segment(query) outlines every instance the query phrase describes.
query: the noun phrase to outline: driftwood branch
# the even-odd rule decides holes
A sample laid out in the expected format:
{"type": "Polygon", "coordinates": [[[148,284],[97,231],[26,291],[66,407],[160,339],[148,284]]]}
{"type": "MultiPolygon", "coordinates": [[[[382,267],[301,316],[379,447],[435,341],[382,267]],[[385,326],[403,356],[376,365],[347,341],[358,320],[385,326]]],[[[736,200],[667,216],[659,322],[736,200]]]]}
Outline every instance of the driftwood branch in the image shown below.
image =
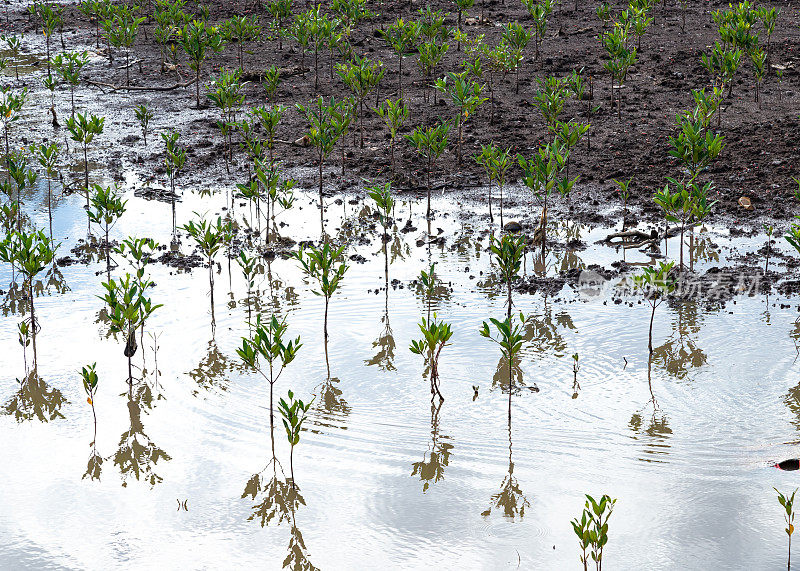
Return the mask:
{"type": "Polygon", "coordinates": [[[86,80],[87,84],[92,85],[101,89],[107,89],[111,91],[125,90],[132,91],[152,91],[161,92],[170,91],[181,88],[187,87],[194,84],[196,80],[193,79],[188,81],[179,83],[169,86],[135,86],[117,85],[108,83],[86,80]]]}
{"type": "Polygon", "coordinates": [[[645,242],[662,240],[662,239],[675,236],[680,232],[680,226],[672,226],[664,233],[659,233],[658,231],[654,230],[649,233],[638,230],[630,230],[612,233],[606,236],[603,242],[610,242],[616,239],[622,239],[623,243],[627,239],[637,239],[645,242]]]}
{"type": "Polygon", "coordinates": [[[666,238],[676,236],[680,231],[680,226],[674,226],[669,228],[663,233],[653,230],[649,233],[638,230],[632,230],[610,233],[602,242],[609,243],[616,239],[621,239],[620,245],[625,249],[639,249],[657,247],[660,241],[666,238]]]}

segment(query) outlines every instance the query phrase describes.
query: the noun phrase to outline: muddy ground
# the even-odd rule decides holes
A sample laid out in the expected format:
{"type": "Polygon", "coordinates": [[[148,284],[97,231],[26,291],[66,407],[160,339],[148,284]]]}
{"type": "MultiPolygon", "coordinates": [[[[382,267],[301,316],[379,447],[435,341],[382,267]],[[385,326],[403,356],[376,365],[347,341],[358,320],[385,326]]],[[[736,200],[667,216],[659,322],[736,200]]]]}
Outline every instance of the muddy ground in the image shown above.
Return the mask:
{"type": "MultiPolygon", "coordinates": [[[[613,226],[619,221],[619,199],[612,179],[633,177],[630,222],[661,223],[661,213],[651,196],[671,176],[679,175],[677,162],[668,155],[668,136],[673,135],[675,114],[694,105],[690,91],[710,84],[699,58],[719,37],[709,12],[728,6],[722,1],[688,4],[685,31],[681,31],[681,4],[670,2],[653,9],[654,21],[643,38],[639,60],[625,86],[621,118],[609,107],[610,85],[597,35],[602,28],[593,3],[565,3],[553,12],[539,62],[533,59],[533,42],[528,46],[517,93],[513,74],[503,79],[495,92],[495,121],[490,126],[488,102],[466,123],[464,156],[470,156],[491,140],[529,157],[545,139],[546,127],[532,103],[537,89],[536,78],[552,75],[562,76],[582,67],[593,77],[591,151],[585,139],[571,154],[571,175],[581,175],[570,202],[554,197],[551,217],[566,217],[586,224],[613,226]]],[[[775,221],[778,237],[798,210],[791,193],[798,187],[791,177],[800,175],[795,158],[800,127],[798,120],[798,13],[789,2],[774,3],[781,11],[772,41],[772,63],[787,68],[779,85],[773,69],[762,88],[762,108],[754,102],[752,65],[744,59],[734,82],[733,97],[725,100],[721,129],[727,147],[700,179],[714,181],[717,203],[709,222],[729,228],[732,234],[758,234],[764,221],[775,221]],[[742,195],[750,198],[755,209],[746,211],[737,202],[742,195]]],[[[125,84],[122,53],[109,65],[105,48],[95,48],[94,26],[75,6],[67,7],[63,37],[67,49],[91,49],[94,57],[83,75],[89,81],[80,87],[79,108],[106,116],[106,131],[95,159],[121,179],[124,169],[136,169],[153,188],[164,187],[163,144],[153,132],[145,148],[132,112],[136,104],[147,103],[156,112],[152,129],[178,128],[189,155],[186,170],[177,183],[182,188],[231,188],[248,177],[245,156],[239,151],[230,175],[224,167],[222,138],[216,126],[217,110],[207,106],[196,109],[193,86],[167,91],[116,91],[96,84],[125,84]]],[[[287,169],[300,174],[300,188],[316,188],[316,170],[296,167],[315,167],[315,150],[291,144],[304,134],[305,121],[293,105],[308,102],[318,94],[340,98],[348,94],[340,78],[330,76],[328,51],[320,54],[318,90],[314,88],[314,54],[306,53],[303,76],[300,51],[292,40],[284,38],[282,51],[272,39],[246,44],[245,74],[255,78],[270,64],[289,70],[278,89],[277,102],[288,107],[279,126],[277,154],[287,169]]],[[[360,191],[364,179],[383,181],[389,177],[388,133],[377,114],[368,111],[364,119],[366,143],[363,149],[354,144],[355,127],[345,141],[345,175],[340,174],[340,146],[329,160],[325,176],[327,193],[360,191]]],[[[391,2],[372,7],[381,14],[359,25],[351,37],[356,52],[383,62],[387,72],[379,91],[380,98],[396,97],[398,58],[379,37],[378,30],[398,16],[410,19],[423,4],[391,2]]],[[[131,80],[136,87],[166,87],[193,77],[183,56],[176,69],[162,73],[159,47],[153,40],[153,23],[148,21],[134,48],[131,80]]],[[[437,164],[433,186],[446,189],[455,201],[485,199],[486,183],[482,169],[469,158],[459,165],[451,146],[437,164]]],[[[415,53],[404,57],[403,86],[412,113],[402,132],[407,134],[415,126],[453,117],[453,108],[440,100],[436,106],[425,101],[427,82],[420,76],[415,53]]],[[[489,46],[499,42],[501,24],[516,20],[530,26],[531,18],[520,2],[485,1],[485,23],[476,22],[481,2],[471,9],[465,30],[472,36],[485,33],[489,46]]],[[[395,191],[423,195],[424,165],[405,141],[397,140],[395,191]]],[[[43,53],[44,44],[28,14],[12,7],[9,26],[17,33],[24,30],[29,46],[43,53]]],[[[207,61],[201,79],[205,85],[217,69],[238,67],[235,46],[230,45],[207,61]]],[[[245,11],[251,2],[209,2],[213,22],[245,11]]],[[[245,85],[246,106],[265,104],[265,92],[256,80],[245,85]]],[[[570,100],[561,119],[587,120],[587,102],[570,100]]],[[[461,56],[453,42],[438,71],[458,71],[461,56]]],[[[50,97],[41,86],[42,71],[21,79],[41,101],[50,97]]],[[[68,92],[62,87],[57,94],[61,123],[67,111],[68,92]]],[[[431,1],[431,7],[452,12],[446,23],[455,25],[454,4],[431,1]]],[[[514,192],[508,203],[521,206],[531,201],[528,192],[514,192]]],[[[539,207],[534,202],[523,228],[537,223],[539,207]]],[[[761,261],[743,259],[740,268],[759,266],[761,261]]],[[[66,140],[63,128],[44,135],[66,140]]],[[[257,5],[254,10],[267,22],[271,16],[257,5]]],[[[511,169],[511,182],[519,178],[519,169],[511,169]]],[[[50,130],[44,106],[42,122],[50,130]]],[[[36,139],[39,132],[22,135],[36,139]]]]}

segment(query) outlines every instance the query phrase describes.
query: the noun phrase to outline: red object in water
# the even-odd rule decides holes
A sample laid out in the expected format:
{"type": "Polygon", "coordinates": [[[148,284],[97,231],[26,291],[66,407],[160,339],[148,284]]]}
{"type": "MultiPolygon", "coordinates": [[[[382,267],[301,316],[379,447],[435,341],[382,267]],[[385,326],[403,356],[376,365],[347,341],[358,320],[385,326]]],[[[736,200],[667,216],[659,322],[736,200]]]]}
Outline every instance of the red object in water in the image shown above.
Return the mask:
{"type": "Polygon", "coordinates": [[[789,471],[795,471],[800,469],[800,459],[788,459],[774,465],[774,467],[782,470],[789,471]]]}

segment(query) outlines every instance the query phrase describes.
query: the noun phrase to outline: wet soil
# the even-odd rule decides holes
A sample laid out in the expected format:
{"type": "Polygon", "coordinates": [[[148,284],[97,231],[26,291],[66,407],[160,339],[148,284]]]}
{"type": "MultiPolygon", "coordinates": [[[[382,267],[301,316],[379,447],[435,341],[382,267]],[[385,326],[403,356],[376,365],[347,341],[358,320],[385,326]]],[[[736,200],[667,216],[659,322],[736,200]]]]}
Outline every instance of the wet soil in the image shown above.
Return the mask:
{"type": "MultiPolygon", "coordinates": [[[[581,177],[569,202],[553,197],[550,218],[565,218],[593,226],[616,226],[620,218],[619,199],[612,179],[633,177],[630,223],[664,224],[651,195],[680,168],[668,154],[668,137],[674,134],[674,115],[693,105],[690,90],[708,86],[709,78],[699,58],[719,37],[709,12],[728,6],[721,1],[687,5],[685,30],[681,30],[681,8],[679,3],[656,6],[653,23],[642,40],[639,60],[624,87],[621,116],[610,106],[610,85],[598,36],[602,28],[591,4],[564,3],[553,12],[538,62],[533,57],[533,43],[527,48],[516,91],[514,75],[500,79],[496,87],[494,121],[490,125],[488,102],[464,126],[464,164],[458,163],[452,146],[436,164],[433,187],[451,197],[453,202],[485,200],[486,183],[482,169],[469,157],[491,141],[529,157],[546,139],[546,127],[532,103],[537,90],[536,79],[551,75],[562,76],[582,67],[592,79],[592,101],[569,101],[561,117],[591,122],[590,135],[572,153],[570,170],[581,177]]],[[[714,181],[717,204],[710,220],[735,235],[758,235],[764,222],[775,223],[778,237],[798,209],[792,197],[799,127],[798,116],[798,16],[787,2],[776,2],[781,11],[772,41],[772,62],[787,68],[780,85],[772,72],[762,87],[762,105],[754,103],[752,70],[747,60],[739,68],[731,97],[725,100],[720,129],[727,147],[700,179],[714,181]],[[737,202],[742,195],[751,199],[754,210],[744,210],[737,202]]],[[[245,156],[237,150],[229,174],[223,158],[225,149],[216,123],[218,110],[207,106],[195,107],[194,86],[165,91],[119,91],[97,84],[125,84],[124,57],[118,52],[110,65],[105,47],[95,48],[94,26],[75,6],[67,8],[64,41],[67,49],[90,49],[95,57],[84,73],[87,82],[78,89],[87,94],[80,106],[107,116],[103,147],[94,158],[120,180],[124,169],[135,169],[147,183],[135,195],[167,203],[173,198],[164,188],[163,145],[156,133],[172,127],[178,130],[188,153],[186,168],[178,181],[179,188],[230,188],[249,177],[245,156]],[[132,108],[145,102],[155,111],[154,128],[144,146],[132,108]]],[[[319,54],[319,86],[315,89],[314,54],[307,51],[301,67],[301,51],[287,38],[279,50],[275,40],[247,43],[244,59],[246,106],[266,104],[265,93],[257,80],[266,66],[275,65],[284,70],[275,101],[287,107],[278,129],[276,155],[304,189],[316,189],[316,151],[301,144],[306,122],[294,106],[320,96],[341,98],[349,94],[332,69],[328,50],[319,54]]],[[[342,141],[328,160],[324,180],[327,195],[347,191],[362,200],[364,179],[381,181],[390,178],[389,136],[379,117],[369,110],[364,116],[365,146],[358,147],[356,125],[344,139],[344,171],[342,175],[342,141]]],[[[351,37],[355,52],[383,62],[387,72],[379,91],[368,97],[369,107],[378,99],[397,96],[397,58],[377,32],[397,17],[413,18],[421,5],[390,2],[374,8],[380,15],[357,26],[351,37]]],[[[174,69],[161,73],[159,46],[153,41],[153,23],[149,20],[132,53],[131,84],[136,87],[168,87],[193,77],[183,56],[174,69]]],[[[401,136],[418,125],[453,118],[454,108],[440,99],[434,105],[428,99],[430,92],[416,65],[417,55],[409,52],[403,62],[403,91],[411,111],[401,136]]],[[[491,0],[471,8],[465,29],[471,37],[482,33],[488,46],[498,43],[502,24],[516,20],[530,26],[531,18],[519,3],[491,0]],[[475,20],[483,7],[485,22],[475,20]]],[[[425,166],[405,141],[399,138],[395,151],[397,167],[393,188],[400,193],[424,194],[425,166]]],[[[217,69],[238,67],[234,45],[208,59],[200,78],[205,86],[217,69]]],[[[507,207],[530,205],[530,219],[520,221],[528,230],[538,222],[539,208],[524,189],[508,190],[507,207]]],[[[211,21],[219,22],[235,14],[249,13],[250,2],[211,2],[211,21]]],[[[27,14],[17,9],[10,17],[10,28],[33,39],[35,26],[27,14]]],[[[458,71],[462,55],[453,43],[437,72],[458,71]]],[[[160,261],[178,267],[199,265],[189,257],[165,254],[160,261]]],[[[729,271],[752,271],[763,262],[744,259],[729,271]]],[[[30,75],[22,81],[43,99],[49,96],[30,75]]],[[[448,25],[456,24],[451,3],[431,2],[432,8],[450,11],[448,25]]],[[[785,260],[775,271],[791,273],[796,264],[785,260]]],[[[429,240],[447,241],[445,236],[436,236],[435,221],[429,240]]],[[[63,116],[66,90],[57,92],[63,116]]],[[[257,4],[255,9],[265,22],[272,20],[257,4]]],[[[585,244],[551,244],[581,250],[585,244]]],[[[290,241],[280,249],[284,256],[293,245],[290,241]]],[[[520,175],[512,168],[510,187],[520,175]]],[[[356,238],[369,229],[354,230],[356,238]]],[[[476,221],[489,228],[488,219],[476,221]]]]}

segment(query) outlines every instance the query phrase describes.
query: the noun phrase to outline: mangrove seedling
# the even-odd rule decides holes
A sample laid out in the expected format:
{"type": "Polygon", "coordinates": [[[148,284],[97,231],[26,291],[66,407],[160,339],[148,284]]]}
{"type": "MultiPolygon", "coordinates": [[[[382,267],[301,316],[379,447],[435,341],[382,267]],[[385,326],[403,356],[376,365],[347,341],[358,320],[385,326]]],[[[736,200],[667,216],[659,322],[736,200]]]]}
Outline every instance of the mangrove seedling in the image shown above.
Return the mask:
{"type": "Polygon", "coordinates": [[[360,58],[356,55],[348,64],[337,64],[336,68],[339,76],[352,93],[358,110],[358,117],[360,137],[360,147],[364,148],[364,133],[363,124],[364,102],[369,93],[378,87],[385,73],[382,62],[373,62],[367,58],[360,58]]]}
{"type": "Polygon", "coordinates": [[[793,504],[797,490],[796,488],[792,493],[791,496],[782,494],[777,488],[773,488],[778,495],[778,500],[785,511],[784,519],[787,526],[785,530],[788,536],[788,547],[787,570],[791,570],[791,540],[794,530],[793,522],[794,518],[793,504]]]}
{"type": "Polygon", "coordinates": [[[125,341],[124,354],[128,362],[128,380],[129,388],[133,386],[132,358],[138,348],[136,337],[136,330],[143,325],[156,309],[161,308],[161,304],[154,305],[151,299],[146,296],[146,290],[154,285],[149,280],[141,281],[127,272],[125,276],[117,281],[112,278],[101,284],[107,292],[103,296],[97,296],[105,302],[110,325],[109,332],[114,335],[122,334],[125,341]]]}
{"type": "Polygon", "coordinates": [[[418,325],[423,335],[421,340],[412,340],[409,348],[412,353],[422,356],[430,375],[431,402],[437,395],[442,403],[444,399],[441,393],[439,382],[439,359],[441,351],[448,343],[452,335],[452,326],[448,323],[438,320],[435,313],[430,321],[424,317],[418,325]]]}
{"type": "Polygon", "coordinates": [[[275,95],[280,84],[280,72],[278,68],[273,65],[264,70],[262,78],[262,85],[267,96],[267,100],[270,102],[274,102],[275,95]]]}
{"type": "Polygon", "coordinates": [[[288,440],[290,444],[290,471],[293,489],[297,488],[293,470],[293,454],[294,448],[299,442],[303,423],[306,419],[306,415],[314,399],[306,404],[300,399],[295,400],[291,389],[288,393],[288,402],[282,398],[279,400],[279,408],[288,440]]]}
{"type": "MultiPolygon", "coordinates": [[[[796,223],[792,223],[787,233],[784,237],[795,250],[800,254],[800,224],[796,223]]],[[[795,217],[799,219],[800,217],[795,217]]]]}
{"type": "Polygon", "coordinates": [[[402,63],[405,52],[411,49],[416,44],[420,34],[420,23],[412,21],[406,21],[398,17],[395,21],[380,32],[383,39],[388,45],[398,56],[399,61],[398,80],[398,93],[401,100],[403,99],[402,76],[402,63]]]}
{"type": "Polygon", "coordinates": [[[494,142],[487,145],[482,145],[480,154],[475,155],[475,161],[483,167],[489,180],[488,191],[488,201],[490,221],[494,221],[492,210],[492,182],[496,183],[498,187],[500,196],[500,225],[503,226],[503,188],[505,184],[508,169],[511,165],[510,156],[510,148],[503,149],[494,145],[494,142]]]}
{"type": "Polygon", "coordinates": [[[195,241],[197,246],[205,257],[208,265],[209,273],[210,299],[211,307],[212,325],[215,325],[214,296],[214,265],[213,258],[225,243],[227,231],[226,224],[224,224],[221,217],[217,217],[216,223],[209,222],[195,213],[198,218],[197,222],[191,221],[181,228],[190,235],[195,241]]]}
{"type": "Polygon", "coordinates": [[[451,127],[450,123],[446,122],[438,124],[434,127],[427,126],[423,128],[422,126],[415,128],[411,134],[405,135],[406,139],[413,145],[418,154],[426,160],[427,198],[426,218],[430,220],[431,214],[431,194],[432,190],[431,177],[434,165],[446,148],[451,127]]]}
{"type": "Polygon", "coordinates": [[[80,82],[80,73],[89,60],[88,52],[85,51],[81,52],[66,52],[55,56],[51,62],[53,67],[64,82],[68,83],[70,88],[71,116],[74,120],[75,114],[75,107],[74,94],[75,88],[80,82]]]}
{"type": "MultiPolygon", "coordinates": [[[[9,140],[9,133],[12,124],[19,120],[21,110],[27,98],[27,88],[18,93],[4,86],[0,88],[0,120],[3,124],[3,133],[6,150],[5,154],[7,158],[11,152],[9,140]]],[[[10,175],[7,179],[10,183],[10,175]]]]}
{"type": "Polygon", "coordinates": [[[183,169],[186,161],[186,150],[178,144],[180,134],[174,130],[167,133],[161,133],[161,136],[165,143],[165,168],[170,184],[170,192],[172,211],[172,218],[173,238],[175,238],[177,229],[176,222],[176,204],[177,196],[175,188],[175,182],[178,176],[183,169]]]}
{"type": "Polygon", "coordinates": [[[32,145],[30,150],[44,171],[45,178],[47,182],[47,193],[48,215],[50,237],[52,241],[53,234],[52,227],[52,182],[57,179],[58,172],[56,168],[59,156],[59,147],[57,143],[53,142],[48,145],[42,143],[38,145],[32,145]]]}
{"type": "MultiPolygon", "coordinates": [[[[28,157],[21,152],[15,152],[8,155],[6,159],[9,177],[15,182],[17,194],[17,203],[21,205],[23,192],[27,189],[33,188],[38,177],[37,173],[28,166],[28,157]]],[[[18,211],[17,230],[22,231],[22,212],[20,208],[18,211]]]]}
{"type": "Polygon", "coordinates": [[[133,10],[127,9],[118,10],[112,21],[108,21],[110,25],[107,31],[108,40],[111,46],[124,49],[126,62],[125,66],[126,76],[126,85],[130,85],[130,59],[131,49],[138,35],[139,27],[146,19],[145,17],[135,17],[133,10]]]}
{"type": "Polygon", "coordinates": [[[563,79],[551,76],[537,79],[539,88],[534,98],[535,104],[541,114],[549,132],[555,133],[556,123],[563,109],[569,94],[567,81],[563,79]]]}
{"type": "Polygon", "coordinates": [[[491,236],[491,251],[494,255],[495,261],[498,265],[502,281],[506,283],[507,287],[507,318],[510,322],[512,315],[512,289],[513,283],[519,276],[519,271],[521,267],[521,261],[524,254],[526,241],[525,236],[521,234],[516,235],[506,234],[500,240],[493,235],[491,236]]]}
{"type": "Polygon", "coordinates": [[[627,181],[623,180],[613,179],[611,180],[617,185],[617,190],[623,202],[623,228],[624,226],[624,219],[627,212],[627,202],[630,196],[630,192],[629,188],[632,181],[633,181],[633,177],[630,177],[627,181]]]}
{"type": "Polygon", "coordinates": [[[308,106],[297,104],[297,109],[303,114],[310,125],[306,134],[311,144],[317,150],[319,187],[319,199],[321,230],[323,237],[325,236],[324,221],[325,207],[323,197],[323,163],[333,150],[337,142],[342,135],[346,126],[343,121],[352,106],[351,100],[347,99],[337,102],[332,96],[329,103],[325,103],[324,97],[320,96],[314,101],[310,102],[308,106]]]}
{"type": "Polygon", "coordinates": [[[95,137],[103,133],[105,118],[96,116],[93,114],[85,115],[77,113],[76,117],[67,118],[66,125],[71,135],[72,140],[82,145],[84,158],[84,188],[86,195],[86,199],[87,209],[89,206],[89,174],[88,149],[95,137]]]}
{"type": "Polygon", "coordinates": [[[244,74],[244,64],[245,42],[258,40],[263,32],[257,16],[248,17],[241,15],[236,15],[225,21],[223,29],[225,38],[227,42],[236,44],[237,58],[239,65],[239,71],[244,74]]]}
{"type": "Polygon", "coordinates": [[[635,287],[643,292],[652,309],[650,319],[648,345],[649,353],[653,354],[652,333],[655,310],[660,305],[664,298],[673,292],[676,287],[676,280],[672,274],[672,270],[674,266],[674,262],[662,262],[656,267],[645,267],[642,274],[633,277],[633,282],[635,287]]]}
{"type": "Polygon", "coordinates": [[[82,385],[87,396],[87,403],[91,406],[94,426],[93,439],[90,445],[92,449],[89,459],[86,472],[82,478],[89,476],[92,480],[99,479],[103,459],[97,452],[96,448],[97,430],[97,419],[95,407],[95,400],[98,383],[98,376],[96,370],[96,362],[91,365],[82,367],[81,372],[82,385]]]}
{"type": "Polygon", "coordinates": [[[758,48],[750,52],[751,60],[753,64],[755,84],[755,100],[758,104],[759,110],[761,108],[760,85],[764,78],[766,71],[767,71],[766,64],[767,55],[762,49],[758,48]]]}
{"type": "Polygon", "coordinates": [[[255,107],[251,112],[252,116],[257,119],[260,124],[267,134],[266,145],[269,152],[269,157],[271,164],[274,160],[273,151],[277,127],[281,119],[286,107],[282,105],[273,105],[268,107],[255,107]]]}
{"type": "Polygon", "coordinates": [[[450,72],[443,78],[437,79],[434,86],[436,90],[448,96],[457,111],[456,122],[457,129],[456,150],[456,155],[459,165],[462,160],[463,124],[468,118],[487,98],[480,96],[483,88],[480,84],[466,78],[467,71],[459,74],[450,72]]]}
{"type": "Polygon", "coordinates": [[[561,177],[561,173],[564,171],[569,152],[555,139],[553,142],[539,147],[538,151],[529,159],[525,159],[521,154],[517,154],[518,162],[522,170],[524,184],[529,188],[542,206],[542,210],[538,231],[541,237],[542,252],[544,253],[546,245],[546,236],[548,209],[548,198],[555,188],[563,195],[568,195],[578,177],[571,180],[566,177],[561,177]]]}
{"type": "Polygon", "coordinates": [[[724,137],[708,129],[706,121],[696,116],[696,112],[679,114],[675,119],[680,131],[677,136],[669,138],[670,149],[669,154],[682,162],[688,173],[690,181],[694,181],[700,173],[704,169],[720,154],[724,147],[724,137]]]}
{"type": "Polygon", "coordinates": [[[42,32],[45,37],[46,45],[47,75],[51,77],[51,39],[54,32],[59,28],[62,23],[61,18],[61,9],[55,9],[47,3],[36,3],[36,10],[41,20],[42,28],[42,32]]]}
{"type": "Polygon", "coordinates": [[[526,8],[533,19],[534,24],[533,29],[534,35],[535,51],[534,60],[538,62],[540,53],[540,48],[547,30],[547,19],[552,13],[554,3],[553,0],[523,0],[523,4],[526,8]]]}
{"type": "Polygon", "coordinates": [[[31,336],[33,351],[33,373],[35,374],[37,367],[37,352],[36,337],[39,330],[35,314],[33,281],[36,276],[51,263],[60,244],[56,244],[40,230],[29,233],[18,231],[10,233],[0,242],[0,260],[13,265],[22,273],[24,280],[23,286],[27,291],[30,313],[27,326],[31,336]]]}
{"type": "Polygon", "coordinates": [[[397,134],[407,119],[409,114],[409,109],[401,97],[395,101],[388,99],[382,104],[373,110],[375,111],[388,127],[390,135],[390,161],[392,172],[394,174],[395,167],[394,148],[397,134]]]}
{"type": "Polygon", "coordinates": [[[135,114],[142,130],[144,145],[147,146],[147,135],[150,121],[153,119],[153,111],[144,104],[141,104],[135,108],[135,114]]]}
{"type": "Polygon", "coordinates": [[[270,427],[273,428],[274,424],[273,391],[274,385],[287,365],[293,361],[302,346],[299,335],[296,339],[285,342],[284,335],[288,327],[285,318],[279,321],[275,315],[265,324],[258,315],[254,327],[254,334],[249,338],[242,337],[242,348],[235,350],[245,364],[259,372],[270,385],[270,427]],[[267,375],[258,362],[262,359],[266,361],[269,369],[267,375]]]}
{"type": "Polygon", "coordinates": [[[385,277],[388,282],[388,253],[385,245],[389,242],[388,227],[395,201],[392,195],[391,182],[388,182],[381,186],[379,185],[367,188],[368,195],[374,202],[380,218],[381,225],[383,229],[382,245],[385,261],[385,277]]]}
{"type": "Polygon", "coordinates": [[[608,541],[608,523],[617,499],[612,499],[607,495],[603,495],[598,502],[591,495],[586,495],[586,502],[580,521],[576,518],[571,522],[575,533],[579,539],[579,544],[582,550],[581,560],[585,571],[587,571],[589,558],[595,563],[596,571],[602,571],[603,550],[608,541]],[[587,557],[587,548],[589,552],[587,557]]]}
{"type": "Polygon", "coordinates": [[[306,251],[302,246],[294,256],[300,263],[302,268],[306,275],[316,281],[318,286],[318,290],[312,290],[313,294],[324,298],[325,303],[324,324],[324,340],[328,340],[328,330],[327,326],[329,301],[339,288],[340,283],[349,267],[346,262],[344,255],[346,244],[336,248],[326,241],[320,249],[312,246],[306,251]]]}
{"type": "Polygon", "coordinates": [[[587,551],[592,544],[592,533],[591,518],[587,509],[584,509],[580,521],[576,518],[571,522],[574,532],[577,536],[579,541],[579,546],[581,550],[580,560],[583,565],[583,570],[588,571],[588,567],[589,555],[587,551]]]}
{"type": "Polygon", "coordinates": [[[490,318],[489,322],[484,321],[480,334],[484,337],[497,344],[500,348],[502,357],[508,362],[508,391],[509,395],[508,404],[508,415],[509,427],[511,422],[511,409],[513,388],[513,374],[514,368],[513,364],[523,346],[524,340],[523,327],[526,322],[525,314],[519,313],[520,324],[514,323],[513,315],[501,321],[494,318],[490,318]],[[496,336],[492,334],[492,328],[490,328],[490,322],[496,330],[496,336]]]}
{"type": "Polygon", "coordinates": [[[111,265],[110,254],[111,246],[109,240],[109,232],[126,210],[127,200],[123,200],[119,192],[119,188],[116,184],[105,188],[98,184],[94,184],[90,202],[90,208],[87,213],[90,222],[100,225],[104,233],[105,238],[103,248],[106,254],[106,261],[108,277],[110,278],[110,273],[111,265]]]}
{"type": "Polygon", "coordinates": [[[209,51],[217,52],[222,50],[224,43],[223,35],[213,26],[208,25],[204,21],[194,20],[185,25],[178,35],[177,41],[187,55],[189,62],[189,66],[195,73],[196,101],[197,108],[200,108],[200,77],[203,63],[209,55],[209,51]]]}
{"type": "Polygon", "coordinates": [[[225,160],[226,172],[230,173],[230,164],[233,158],[233,146],[232,137],[233,131],[236,126],[236,114],[244,102],[245,96],[241,91],[242,87],[240,71],[229,72],[222,70],[218,76],[213,78],[206,95],[220,111],[221,118],[216,122],[227,148],[223,156],[225,160]]]}
{"type": "Polygon", "coordinates": [[[706,217],[716,202],[708,203],[708,195],[713,186],[710,182],[701,187],[694,182],[685,183],[668,177],[668,182],[662,191],[657,192],[654,196],[654,200],[663,210],[666,221],[680,223],[680,252],[679,257],[680,265],[679,270],[683,270],[683,255],[684,235],[686,224],[694,217],[698,219],[706,217]],[[675,187],[675,192],[670,192],[670,184],[675,187]]]}
{"type": "Polygon", "coordinates": [[[19,59],[22,42],[20,37],[13,35],[9,36],[3,35],[0,37],[6,45],[7,49],[14,63],[15,79],[19,82],[19,59]]]}
{"type": "MultiPolygon", "coordinates": [[[[421,44],[418,49],[419,53],[418,63],[421,73],[426,84],[430,83],[430,78],[434,76],[436,67],[439,65],[443,57],[449,49],[449,44],[443,43],[436,41],[429,41],[421,44]]],[[[429,103],[429,98],[428,87],[424,92],[424,100],[429,103]]],[[[433,104],[437,103],[436,93],[434,89],[434,97],[433,104]]]]}

